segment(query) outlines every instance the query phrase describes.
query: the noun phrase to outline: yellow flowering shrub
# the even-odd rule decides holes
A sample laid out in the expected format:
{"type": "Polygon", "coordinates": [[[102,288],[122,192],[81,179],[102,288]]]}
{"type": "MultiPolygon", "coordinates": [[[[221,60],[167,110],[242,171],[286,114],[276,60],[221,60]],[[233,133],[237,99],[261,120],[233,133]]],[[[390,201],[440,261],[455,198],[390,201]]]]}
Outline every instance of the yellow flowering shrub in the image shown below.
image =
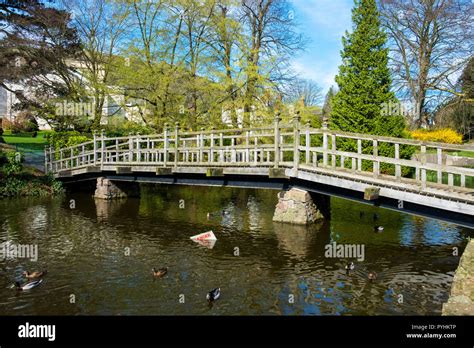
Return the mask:
{"type": "Polygon", "coordinates": [[[417,140],[448,143],[451,144],[462,144],[462,135],[453,130],[449,128],[444,128],[442,129],[430,130],[420,129],[412,131],[410,133],[412,137],[417,140]]]}

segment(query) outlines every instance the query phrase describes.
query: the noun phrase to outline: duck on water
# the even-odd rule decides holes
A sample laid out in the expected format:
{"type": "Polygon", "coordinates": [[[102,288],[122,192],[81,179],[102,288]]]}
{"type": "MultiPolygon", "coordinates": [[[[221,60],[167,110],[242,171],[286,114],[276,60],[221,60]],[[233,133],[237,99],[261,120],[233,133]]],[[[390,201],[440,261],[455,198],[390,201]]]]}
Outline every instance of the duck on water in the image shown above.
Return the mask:
{"type": "Polygon", "coordinates": [[[153,276],[159,278],[160,278],[166,275],[168,271],[167,267],[163,267],[165,268],[155,269],[157,268],[152,268],[153,276]]]}
{"type": "Polygon", "coordinates": [[[351,262],[349,263],[345,266],[346,274],[349,275],[351,271],[355,269],[355,265],[354,262],[351,262]]]}
{"type": "Polygon", "coordinates": [[[206,295],[206,300],[207,298],[208,302],[212,302],[218,299],[219,298],[221,293],[220,288],[216,288],[212,290],[206,295]]]}
{"type": "Polygon", "coordinates": [[[15,286],[18,291],[29,290],[36,287],[41,284],[43,280],[41,279],[33,281],[29,282],[28,282],[22,285],[19,281],[15,282],[15,286]]]}
{"type": "Polygon", "coordinates": [[[45,271],[36,271],[32,272],[24,271],[23,274],[26,278],[30,280],[35,279],[41,278],[47,274],[47,270],[43,270],[45,271]]]}

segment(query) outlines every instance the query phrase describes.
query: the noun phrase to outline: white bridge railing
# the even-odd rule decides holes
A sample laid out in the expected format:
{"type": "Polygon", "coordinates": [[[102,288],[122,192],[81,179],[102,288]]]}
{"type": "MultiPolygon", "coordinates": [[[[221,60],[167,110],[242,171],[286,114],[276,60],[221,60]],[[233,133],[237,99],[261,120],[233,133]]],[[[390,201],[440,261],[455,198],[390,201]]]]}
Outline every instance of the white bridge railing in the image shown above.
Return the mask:
{"type": "MultiPolygon", "coordinates": [[[[268,127],[182,132],[178,123],[171,129],[166,125],[163,134],[153,135],[132,135],[125,137],[109,137],[95,134],[93,140],[74,146],[60,149],[46,148],[45,153],[45,171],[56,174],[77,169],[92,167],[104,170],[111,166],[120,167],[149,166],[166,168],[198,166],[215,167],[251,167],[292,168],[295,173],[299,170],[316,171],[323,169],[327,172],[353,174],[355,181],[359,175],[397,182],[408,182],[418,184],[423,191],[428,186],[470,194],[474,191],[470,183],[474,182],[474,169],[450,163],[452,158],[446,154],[454,152],[474,152],[474,145],[455,145],[380,136],[333,131],[326,128],[316,129],[309,126],[300,124],[298,116],[292,125],[281,124],[277,116],[274,125],[268,127]],[[400,156],[407,147],[419,154],[409,159],[404,159],[400,156]],[[412,168],[412,178],[408,177],[404,168],[412,168]],[[391,152],[393,156],[381,155],[391,152]],[[341,144],[347,149],[341,151],[341,144]]],[[[464,159],[468,161],[469,157],[457,156],[457,160],[464,159]]]]}

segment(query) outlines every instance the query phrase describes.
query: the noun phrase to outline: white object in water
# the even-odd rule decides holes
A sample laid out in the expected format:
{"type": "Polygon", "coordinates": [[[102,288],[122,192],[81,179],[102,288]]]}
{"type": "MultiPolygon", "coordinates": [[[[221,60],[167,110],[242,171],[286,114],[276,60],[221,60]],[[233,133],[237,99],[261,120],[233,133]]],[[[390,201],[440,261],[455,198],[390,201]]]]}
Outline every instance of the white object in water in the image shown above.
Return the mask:
{"type": "Polygon", "coordinates": [[[190,237],[191,240],[196,241],[216,241],[217,239],[212,230],[207,232],[206,232],[190,237]]]}

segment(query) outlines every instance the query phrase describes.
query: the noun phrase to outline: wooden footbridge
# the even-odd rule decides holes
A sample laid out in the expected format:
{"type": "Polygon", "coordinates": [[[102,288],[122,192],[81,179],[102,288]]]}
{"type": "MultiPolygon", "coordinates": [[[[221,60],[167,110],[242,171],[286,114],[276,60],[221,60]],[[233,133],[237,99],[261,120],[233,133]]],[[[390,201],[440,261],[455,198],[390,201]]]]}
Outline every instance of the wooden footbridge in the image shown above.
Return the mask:
{"type": "Polygon", "coordinates": [[[173,128],[166,126],[163,134],[151,135],[132,135],[124,137],[109,137],[95,134],[93,140],[71,147],[45,150],[45,169],[67,183],[106,177],[112,180],[174,184],[248,187],[282,189],[297,187],[315,192],[352,199],[414,214],[434,217],[474,228],[474,169],[457,165],[463,156],[452,157],[453,152],[474,152],[474,145],[455,145],[379,136],[332,131],[323,126],[320,130],[300,123],[298,115],[292,124],[282,124],[278,115],[273,125],[267,127],[183,132],[177,123],[173,128]],[[411,159],[404,159],[400,156],[407,148],[418,153],[411,159]],[[377,194],[367,201],[367,189],[377,194]]]}

